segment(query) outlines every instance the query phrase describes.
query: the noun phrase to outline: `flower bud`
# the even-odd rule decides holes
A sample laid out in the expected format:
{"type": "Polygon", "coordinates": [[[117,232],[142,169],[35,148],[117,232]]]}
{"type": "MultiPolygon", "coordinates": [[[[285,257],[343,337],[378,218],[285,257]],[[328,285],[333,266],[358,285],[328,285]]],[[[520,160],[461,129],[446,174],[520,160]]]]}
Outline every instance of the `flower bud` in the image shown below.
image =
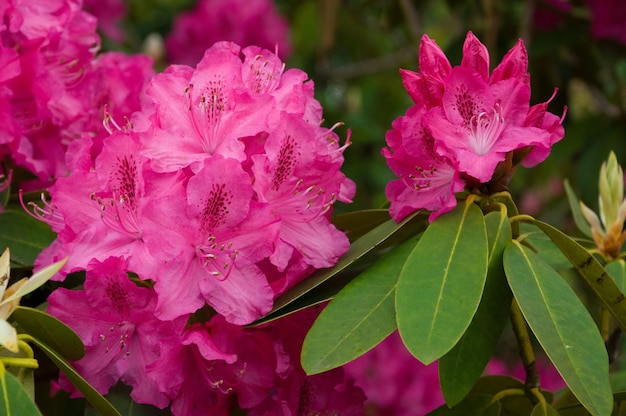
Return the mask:
{"type": "Polygon", "coordinates": [[[623,229],[626,216],[626,199],[624,199],[624,182],[623,171],[617,160],[615,154],[611,152],[608,159],[601,167],[599,181],[599,217],[581,201],[580,204],[583,215],[591,227],[593,237],[599,250],[607,257],[613,259],[619,256],[623,244],[626,239],[626,233],[623,229]]]}

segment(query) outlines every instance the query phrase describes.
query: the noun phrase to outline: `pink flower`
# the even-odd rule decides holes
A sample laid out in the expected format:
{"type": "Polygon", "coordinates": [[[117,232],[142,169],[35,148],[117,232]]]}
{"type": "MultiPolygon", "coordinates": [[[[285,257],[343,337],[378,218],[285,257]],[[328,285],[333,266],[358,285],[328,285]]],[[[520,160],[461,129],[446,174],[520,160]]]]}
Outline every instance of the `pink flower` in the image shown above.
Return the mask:
{"type": "Polygon", "coordinates": [[[286,20],[280,16],[271,0],[199,0],[192,11],[180,14],[174,22],[172,31],[166,38],[166,46],[171,63],[180,63],[193,66],[202,58],[204,51],[218,41],[232,41],[242,46],[257,45],[266,49],[273,50],[277,47],[280,56],[284,58],[289,55],[290,47],[288,36],[288,26],[286,20]]]}
{"type": "Polygon", "coordinates": [[[117,42],[124,40],[124,34],[122,30],[119,26],[119,21],[126,13],[126,3],[122,0],[84,0],[84,9],[93,15],[98,19],[98,28],[104,35],[117,42]]]}
{"type": "Polygon", "coordinates": [[[223,42],[216,45],[207,51],[195,70],[189,67],[173,65],[153,79],[146,95],[154,102],[155,118],[153,125],[154,132],[146,142],[143,153],[152,160],[152,167],[158,171],[173,171],[188,166],[195,170],[202,165],[203,160],[218,153],[223,156],[244,161],[243,143],[238,138],[252,136],[268,128],[267,121],[268,115],[272,113],[273,104],[270,96],[257,94],[253,96],[244,83],[242,76],[242,62],[239,57],[240,47],[234,44],[223,42]],[[172,136],[178,138],[176,147],[171,145],[172,136]]]}
{"type": "Polygon", "coordinates": [[[626,29],[623,24],[626,14],[626,5],[623,1],[617,0],[585,0],[591,12],[591,32],[592,36],[598,39],[611,39],[626,45],[626,29]]]}
{"type": "Polygon", "coordinates": [[[275,221],[264,206],[252,200],[253,192],[250,178],[236,161],[217,156],[205,161],[204,167],[195,175],[189,179],[185,196],[179,198],[187,201],[185,220],[172,222],[168,227],[186,238],[187,244],[179,248],[183,251],[179,257],[162,268],[155,288],[159,294],[158,314],[165,319],[169,319],[194,312],[206,302],[230,322],[238,324],[247,324],[270,310],[273,302],[273,293],[264,274],[255,263],[270,255],[277,230],[275,221]],[[185,302],[180,301],[183,290],[185,302]]]}
{"type": "Polygon", "coordinates": [[[418,209],[425,209],[433,211],[430,217],[431,222],[441,214],[450,210],[456,206],[455,193],[463,190],[464,186],[457,168],[453,161],[436,153],[434,147],[434,139],[428,130],[423,127],[421,123],[425,108],[417,106],[413,106],[407,111],[406,115],[398,118],[393,123],[394,130],[389,131],[386,136],[388,148],[383,149],[383,153],[391,170],[400,178],[389,183],[386,188],[386,196],[392,203],[390,207],[390,215],[398,221],[402,219],[418,209]]]}
{"type": "Polygon", "coordinates": [[[6,99],[0,107],[0,120],[5,120],[7,127],[0,136],[0,154],[10,154],[13,163],[28,169],[38,176],[41,186],[47,186],[53,179],[67,175],[69,170],[65,160],[65,153],[70,144],[85,135],[102,138],[107,133],[102,124],[104,116],[103,106],[107,105],[116,118],[128,115],[139,108],[140,95],[138,91],[145,87],[147,77],[152,75],[151,62],[145,57],[128,58],[120,54],[107,54],[94,61],[100,41],[95,31],[96,19],[80,9],[81,2],[72,0],[38,0],[19,2],[11,0],[7,6],[1,10],[3,19],[7,24],[0,27],[2,61],[9,68],[0,78],[0,96],[6,99]]]}
{"type": "Polygon", "coordinates": [[[530,107],[530,78],[527,72],[527,53],[521,40],[506,54],[502,61],[490,74],[488,53],[485,47],[470,31],[465,40],[461,65],[452,67],[439,47],[425,35],[420,46],[420,74],[405,70],[401,72],[404,85],[415,104],[404,117],[399,118],[386,136],[389,148],[382,150],[389,166],[400,178],[389,183],[386,193],[391,202],[391,216],[398,221],[417,209],[433,210],[430,221],[457,205],[453,195],[465,187],[489,192],[504,190],[516,166],[502,164],[507,158],[514,159],[513,152],[524,150],[516,164],[528,154],[528,159],[523,161],[524,166],[533,166],[546,158],[552,145],[563,137],[562,119],[547,111],[547,102],[530,107]]]}
{"type": "MultiPolygon", "coordinates": [[[[153,78],[141,110],[131,114],[122,128],[108,112],[104,120],[110,136],[86,135],[70,144],[65,158],[73,173],[58,180],[50,190],[51,198],[33,213],[51,225],[59,236],[39,257],[37,264],[72,253],[61,275],[85,269],[91,280],[93,264],[108,264],[114,257],[150,289],[150,322],[162,322],[167,329],[181,321],[189,323],[184,330],[166,332],[150,340],[150,362],[123,373],[117,372],[100,382],[103,389],[114,379],[135,380],[148,375],[161,396],[171,401],[172,412],[177,415],[196,414],[199,407],[213,414],[226,414],[236,400],[241,408],[294,415],[304,399],[310,401],[309,410],[358,414],[363,396],[339,371],[324,377],[307,378],[298,362],[304,333],[313,320],[291,325],[285,332],[279,324],[249,331],[243,327],[271,309],[275,298],[318,267],[331,267],[348,248],[348,239],[329,222],[334,201],[350,202],[356,187],[341,171],[344,148],[333,128],[321,127],[321,107],[313,96],[313,85],[301,70],[286,70],[277,55],[253,46],[242,51],[233,43],[218,43],[208,50],[196,69],[178,65],[153,78]]],[[[124,89],[109,102],[112,113],[122,101],[141,102],[141,89],[124,89]]],[[[63,303],[56,302],[52,311],[71,322],[71,308],[63,312],[63,303]]],[[[120,71],[124,80],[142,72],[132,65],[120,71]]],[[[97,377],[89,365],[80,368],[90,378],[97,377]]],[[[85,315],[101,319],[96,311],[87,311],[85,315]]]]}
{"type": "Polygon", "coordinates": [[[355,379],[356,385],[362,388],[368,398],[365,404],[368,415],[379,415],[408,416],[427,413],[445,403],[439,387],[437,363],[425,366],[421,363],[406,350],[401,339],[396,331],[374,348],[362,356],[344,366],[346,373],[355,379]]]}
{"type": "Polygon", "coordinates": [[[182,330],[184,320],[164,322],[155,318],[156,295],[152,289],[138,286],[129,279],[125,262],[121,258],[110,257],[103,262],[93,261],[88,267],[83,290],[75,290],[59,289],[50,295],[48,312],[65,322],[81,337],[86,347],[86,356],[74,365],[98,391],[104,394],[120,380],[134,388],[131,395],[138,403],[148,403],[163,409],[169,402],[168,398],[157,389],[157,385],[147,377],[146,366],[159,357],[158,341],[182,330]]]}

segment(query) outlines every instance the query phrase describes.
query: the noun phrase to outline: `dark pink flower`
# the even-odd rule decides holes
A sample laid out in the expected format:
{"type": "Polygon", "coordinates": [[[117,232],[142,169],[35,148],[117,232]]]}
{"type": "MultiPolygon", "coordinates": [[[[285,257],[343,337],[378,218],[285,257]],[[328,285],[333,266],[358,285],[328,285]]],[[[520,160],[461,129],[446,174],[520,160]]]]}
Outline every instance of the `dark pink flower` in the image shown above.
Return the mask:
{"type": "Polygon", "coordinates": [[[396,331],[374,348],[362,356],[344,366],[346,374],[355,379],[356,385],[362,388],[367,398],[365,405],[368,415],[382,416],[387,415],[402,416],[423,415],[445,403],[439,387],[438,370],[436,363],[425,366],[412,356],[404,346],[400,337],[396,331]]]}
{"type": "Polygon", "coordinates": [[[388,132],[386,136],[388,148],[382,149],[390,169],[401,179],[393,180],[386,187],[386,197],[391,201],[390,214],[393,218],[399,221],[418,209],[426,209],[433,212],[430,217],[431,222],[438,216],[450,210],[456,206],[455,193],[463,190],[464,186],[457,167],[453,161],[436,153],[434,147],[434,139],[429,131],[422,125],[423,107],[413,106],[407,111],[406,115],[395,120],[392,125],[394,129],[388,132]]]}
{"type": "Polygon", "coordinates": [[[124,0],[84,0],[84,9],[93,15],[98,19],[98,28],[104,35],[117,42],[124,40],[124,31],[119,27],[119,22],[126,13],[126,4],[124,0]]]}
{"type": "Polygon", "coordinates": [[[235,44],[222,42],[209,49],[195,71],[191,67],[173,65],[155,77],[147,91],[148,96],[154,104],[154,132],[145,143],[143,153],[152,160],[152,167],[158,171],[174,171],[189,165],[195,170],[202,165],[202,161],[216,154],[242,161],[245,159],[242,142],[238,138],[253,136],[269,127],[267,123],[268,116],[272,113],[273,103],[271,97],[266,94],[254,94],[246,86],[242,78],[242,62],[239,56],[240,48],[235,44]],[[176,147],[171,144],[174,136],[177,142],[176,147]]]}
{"type": "Polygon", "coordinates": [[[8,70],[0,78],[0,95],[6,99],[0,107],[0,120],[10,119],[0,137],[1,154],[8,153],[14,163],[30,170],[39,177],[39,186],[48,186],[52,180],[70,173],[65,161],[65,154],[70,144],[86,135],[101,138],[108,133],[102,125],[105,104],[114,117],[121,119],[139,108],[140,90],[145,87],[147,78],[152,75],[151,62],[145,57],[128,58],[120,54],[109,54],[94,60],[100,41],[96,31],[96,19],[80,9],[81,2],[76,0],[36,0],[25,2],[12,0],[2,11],[4,25],[0,27],[1,40],[0,61],[6,62],[8,70]]]}
{"type": "Polygon", "coordinates": [[[253,191],[250,177],[245,173],[237,161],[216,156],[206,160],[202,169],[189,179],[185,197],[179,198],[186,201],[184,221],[170,223],[168,227],[186,238],[187,244],[181,247],[182,252],[179,257],[161,269],[156,288],[159,298],[158,312],[165,320],[193,312],[198,309],[206,302],[230,322],[238,324],[249,323],[270,310],[273,302],[273,293],[264,274],[255,263],[270,255],[277,228],[276,222],[266,207],[252,200],[253,191]],[[185,302],[180,301],[183,290],[185,302]]]}
{"type": "Polygon", "coordinates": [[[626,18],[626,4],[620,0],[585,0],[591,12],[591,33],[593,37],[600,39],[611,39],[626,45],[626,28],[623,23],[626,18]]]}
{"type": "Polygon", "coordinates": [[[180,14],[174,22],[172,32],[167,36],[165,41],[170,63],[180,63],[193,66],[202,58],[204,51],[219,41],[232,41],[242,46],[257,45],[266,49],[273,50],[277,47],[280,56],[284,58],[289,55],[290,47],[288,36],[288,25],[285,19],[280,16],[271,0],[199,0],[192,11],[180,14]]]}
{"type": "Polygon", "coordinates": [[[562,119],[547,111],[547,102],[530,107],[530,78],[527,72],[528,60],[526,51],[521,40],[506,54],[502,61],[490,74],[488,53],[485,47],[470,31],[465,40],[461,65],[452,68],[439,47],[425,35],[420,46],[420,72],[402,71],[403,83],[415,104],[404,117],[399,118],[386,136],[389,148],[382,150],[389,166],[400,178],[389,183],[386,192],[391,204],[390,210],[392,217],[398,221],[417,209],[433,210],[430,221],[457,205],[453,195],[465,187],[472,189],[481,188],[481,192],[499,191],[505,189],[516,166],[503,164],[507,158],[530,167],[546,158],[552,145],[563,137],[562,119]]]}
{"type": "Polygon", "coordinates": [[[103,262],[95,261],[89,264],[83,290],[58,289],[50,295],[48,312],[69,325],[82,339],[86,348],[86,356],[74,364],[78,371],[100,392],[104,394],[120,380],[134,388],[131,395],[138,403],[147,403],[163,408],[169,403],[169,399],[159,391],[156,384],[147,377],[146,366],[159,357],[159,340],[180,332],[185,320],[163,322],[155,318],[156,294],[152,289],[138,286],[130,280],[127,274],[127,265],[121,258],[110,257],[103,262]]]}

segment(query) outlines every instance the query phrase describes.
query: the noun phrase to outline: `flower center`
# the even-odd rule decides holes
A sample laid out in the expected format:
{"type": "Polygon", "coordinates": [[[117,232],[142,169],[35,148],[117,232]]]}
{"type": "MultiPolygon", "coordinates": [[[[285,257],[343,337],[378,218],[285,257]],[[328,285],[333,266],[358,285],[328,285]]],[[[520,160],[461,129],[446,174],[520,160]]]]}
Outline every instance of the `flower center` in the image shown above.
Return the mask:
{"type": "Polygon", "coordinates": [[[480,112],[472,117],[469,124],[469,134],[468,139],[470,148],[479,156],[483,156],[489,153],[504,129],[504,119],[500,113],[499,106],[496,105],[491,114],[484,112],[480,112]]]}

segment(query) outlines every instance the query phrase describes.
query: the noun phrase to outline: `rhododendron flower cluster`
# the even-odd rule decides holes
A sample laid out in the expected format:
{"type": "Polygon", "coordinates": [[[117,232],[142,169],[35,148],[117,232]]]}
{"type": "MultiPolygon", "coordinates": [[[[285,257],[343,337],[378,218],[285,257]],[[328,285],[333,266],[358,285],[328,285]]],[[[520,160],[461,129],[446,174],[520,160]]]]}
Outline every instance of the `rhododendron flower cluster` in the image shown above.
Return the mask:
{"type": "Polygon", "coordinates": [[[521,40],[509,51],[498,66],[490,73],[487,48],[469,31],[463,47],[463,58],[460,66],[453,67],[437,44],[426,35],[422,38],[419,54],[420,72],[401,71],[404,86],[415,103],[405,114],[394,121],[386,137],[388,148],[382,149],[388,165],[399,178],[390,182],[386,189],[387,198],[391,201],[390,214],[398,221],[417,209],[433,211],[430,221],[456,206],[455,194],[465,189],[489,193],[504,190],[517,164],[529,167],[538,164],[548,156],[551,146],[563,137],[562,119],[547,111],[548,101],[530,107],[530,77],[527,72],[528,60],[524,45],[521,40]]]}
{"type": "Polygon", "coordinates": [[[13,163],[32,172],[46,185],[55,178],[66,175],[69,171],[65,161],[65,152],[72,142],[83,136],[88,136],[97,141],[108,134],[102,126],[103,108],[106,104],[110,113],[119,118],[140,108],[141,91],[153,73],[151,60],[145,56],[138,55],[131,57],[115,52],[103,54],[96,57],[100,40],[96,33],[96,18],[81,10],[82,2],[78,0],[35,0],[26,2],[14,0],[0,2],[0,13],[3,23],[0,27],[0,61],[3,69],[0,75],[0,118],[3,128],[0,134],[0,157],[9,156],[13,163]]]}
{"type": "Polygon", "coordinates": [[[334,201],[350,202],[356,187],[341,171],[344,148],[332,128],[321,127],[323,113],[305,73],[296,69],[287,70],[275,53],[256,47],[241,48],[230,41],[218,43],[209,49],[195,68],[175,64],[153,78],[146,91],[146,105],[124,124],[109,116],[105,123],[112,133],[99,144],[87,136],[70,148],[67,159],[72,174],[58,179],[50,191],[52,199],[38,214],[57,232],[57,239],[37,260],[38,265],[71,253],[62,273],[87,270],[84,291],[59,289],[49,297],[50,312],[63,320],[85,340],[88,355],[76,364],[90,382],[104,393],[119,380],[133,387],[132,398],[161,408],[170,404],[175,415],[196,414],[199,407],[205,414],[225,414],[234,402],[255,414],[307,414],[324,411],[360,415],[364,398],[360,390],[344,380],[342,369],[321,376],[306,377],[299,364],[300,346],[313,317],[302,314],[259,329],[241,328],[271,310],[274,298],[318,268],[332,266],[349,248],[347,237],[329,222],[334,201]]]}
{"type": "Polygon", "coordinates": [[[288,23],[279,13],[272,0],[198,0],[193,10],[179,14],[174,20],[172,30],[165,40],[168,58],[171,63],[193,65],[201,59],[205,50],[217,41],[231,41],[242,46],[256,45],[271,50],[277,48],[280,58],[284,59],[290,54],[290,42],[288,36],[288,23]]]}

